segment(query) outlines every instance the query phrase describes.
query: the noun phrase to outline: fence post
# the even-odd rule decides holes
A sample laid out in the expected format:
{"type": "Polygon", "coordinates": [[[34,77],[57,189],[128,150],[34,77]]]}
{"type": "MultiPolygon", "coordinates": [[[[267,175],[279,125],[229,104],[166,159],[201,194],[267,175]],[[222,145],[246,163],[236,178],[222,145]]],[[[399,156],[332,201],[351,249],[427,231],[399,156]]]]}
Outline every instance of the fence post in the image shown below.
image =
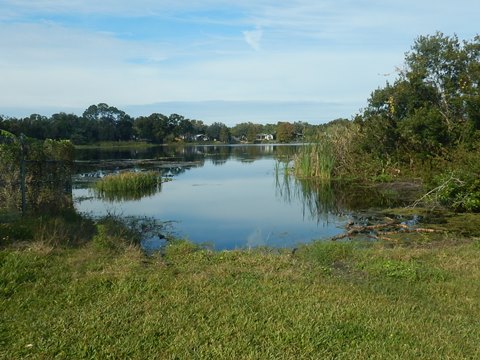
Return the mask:
{"type": "Polygon", "coordinates": [[[25,164],[26,156],[25,139],[25,135],[21,134],[19,138],[20,138],[21,150],[20,171],[20,177],[21,199],[21,206],[22,216],[24,216],[26,211],[26,179],[25,164]]]}

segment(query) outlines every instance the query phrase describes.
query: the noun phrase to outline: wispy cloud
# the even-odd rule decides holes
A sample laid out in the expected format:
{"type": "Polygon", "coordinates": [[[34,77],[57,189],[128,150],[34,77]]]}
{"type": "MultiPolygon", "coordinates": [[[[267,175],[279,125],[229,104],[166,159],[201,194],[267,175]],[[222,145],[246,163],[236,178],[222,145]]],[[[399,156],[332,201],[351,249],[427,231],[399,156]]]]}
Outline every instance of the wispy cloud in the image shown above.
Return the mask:
{"type": "Polygon", "coordinates": [[[252,47],[256,51],[260,50],[260,43],[263,35],[263,31],[258,28],[254,30],[243,31],[244,38],[248,45],[252,47]]]}
{"type": "Polygon", "coordinates": [[[406,0],[394,3],[377,0],[247,0],[243,1],[219,0],[102,0],[0,0],[0,79],[0,106],[4,108],[23,105],[84,107],[94,102],[105,101],[117,106],[154,103],[162,101],[251,100],[274,101],[323,101],[356,103],[361,108],[372,90],[384,83],[386,79],[378,74],[389,73],[402,62],[403,56],[416,36],[441,31],[470,39],[478,30],[476,25],[480,4],[469,0],[459,0],[454,3],[447,0],[406,0]]]}

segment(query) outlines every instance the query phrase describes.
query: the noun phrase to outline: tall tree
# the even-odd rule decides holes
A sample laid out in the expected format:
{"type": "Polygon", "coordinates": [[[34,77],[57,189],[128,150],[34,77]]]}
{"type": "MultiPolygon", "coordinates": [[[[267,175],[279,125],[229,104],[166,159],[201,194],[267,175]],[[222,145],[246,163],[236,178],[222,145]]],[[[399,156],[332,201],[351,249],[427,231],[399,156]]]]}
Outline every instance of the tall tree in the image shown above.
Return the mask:
{"type": "Polygon", "coordinates": [[[72,139],[75,133],[79,132],[80,128],[79,117],[74,114],[67,114],[63,112],[52,114],[50,119],[51,125],[51,132],[50,137],[54,139],[72,139]]]}
{"type": "Polygon", "coordinates": [[[226,142],[224,140],[228,140],[228,129],[226,125],[220,122],[214,122],[214,123],[209,126],[208,126],[206,134],[212,140],[218,140],[226,142]],[[223,140],[220,138],[222,138],[222,130],[223,132],[223,140]]]}
{"type": "Polygon", "coordinates": [[[146,117],[143,116],[136,119],[134,124],[135,130],[139,138],[143,139],[157,143],[162,143],[167,140],[167,136],[171,134],[172,130],[170,123],[169,117],[158,113],[154,113],[146,117]]]}
{"type": "Polygon", "coordinates": [[[133,136],[133,119],[123,111],[116,108],[117,107],[110,106],[104,103],[100,103],[97,105],[91,105],[84,111],[83,116],[84,119],[97,123],[98,132],[98,140],[105,140],[109,141],[118,140],[130,140],[133,136]]]}
{"type": "Polygon", "coordinates": [[[277,132],[276,137],[277,135],[277,141],[282,143],[286,143],[290,142],[294,139],[295,135],[294,128],[293,124],[292,124],[288,122],[278,122],[277,127],[277,132]]]}
{"type": "Polygon", "coordinates": [[[456,36],[449,37],[437,32],[434,36],[420,36],[406,55],[404,69],[400,71],[398,79],[392,84],[387,83],[385,87],[375,90],[370,97],[368,106],[359,119],[363,129],[363,148],[368,149],[382,157],[407,153],[426,158],[440,154],[443,148],[472,140],[475,129],[480,129],[480,37],[476,36],[474,40],[461,42],[456,36]]]}

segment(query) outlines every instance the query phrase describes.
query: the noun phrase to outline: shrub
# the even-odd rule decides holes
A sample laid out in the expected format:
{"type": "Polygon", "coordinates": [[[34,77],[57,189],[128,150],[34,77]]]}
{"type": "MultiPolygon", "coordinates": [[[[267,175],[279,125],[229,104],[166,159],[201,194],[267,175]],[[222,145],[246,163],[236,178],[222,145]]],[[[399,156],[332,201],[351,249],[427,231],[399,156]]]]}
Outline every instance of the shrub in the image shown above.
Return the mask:
{"type": "Polygon", "coordinates": [[[480,212],[480,178],[477,174],[468,172],[456,172],[458,173],[442,174],[436,178],[436,183],[439,184],[432,195],[440,204],[459,212],[480,212]]]}
{"type": "MultiPolygon", "coordinates": [[[[0,209],[7,213],[20,211],[22,195],[21,193],[22,173],[25,186],[26,204],[28,210],[32,212],[53,213],[61,211],[72,206],[71,197],[71,172],[73,161],[73,145],[68,141],[56,141],[52,140],[38,141],[27,138],[16,138],[12,134],[8,141],[3,140],[0,144],[0,209]]],[[[1,133],[0,140],[5,138],[1,133]]]]}

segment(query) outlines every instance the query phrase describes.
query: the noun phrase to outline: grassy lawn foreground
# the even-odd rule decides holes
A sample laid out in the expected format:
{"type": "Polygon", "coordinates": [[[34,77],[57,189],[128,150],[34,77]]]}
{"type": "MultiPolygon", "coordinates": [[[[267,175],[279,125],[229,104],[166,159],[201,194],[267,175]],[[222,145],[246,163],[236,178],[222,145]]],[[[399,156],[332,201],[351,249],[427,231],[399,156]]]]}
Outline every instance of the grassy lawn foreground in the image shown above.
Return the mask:
{"type": "Polygon", "coordinates": [[[0,251],[0,358],[155,358],[168,359],[215,358],[240,359],[397,358],[401,359],[480,358],[480,265],[480,240],[456,241],[445,237],[444,241],[408,247],[389,247],[379,243],[318,243],[300,248],[295,252],[266,250],[215,252],[199,249],[187,242],[178,241],[169,247],[164,256],[147,257],[135,246],[114,250],[100,247],[93,242],[74,248],[50,247],[33,243],[21,249],[9,245],[0,251]]]}

